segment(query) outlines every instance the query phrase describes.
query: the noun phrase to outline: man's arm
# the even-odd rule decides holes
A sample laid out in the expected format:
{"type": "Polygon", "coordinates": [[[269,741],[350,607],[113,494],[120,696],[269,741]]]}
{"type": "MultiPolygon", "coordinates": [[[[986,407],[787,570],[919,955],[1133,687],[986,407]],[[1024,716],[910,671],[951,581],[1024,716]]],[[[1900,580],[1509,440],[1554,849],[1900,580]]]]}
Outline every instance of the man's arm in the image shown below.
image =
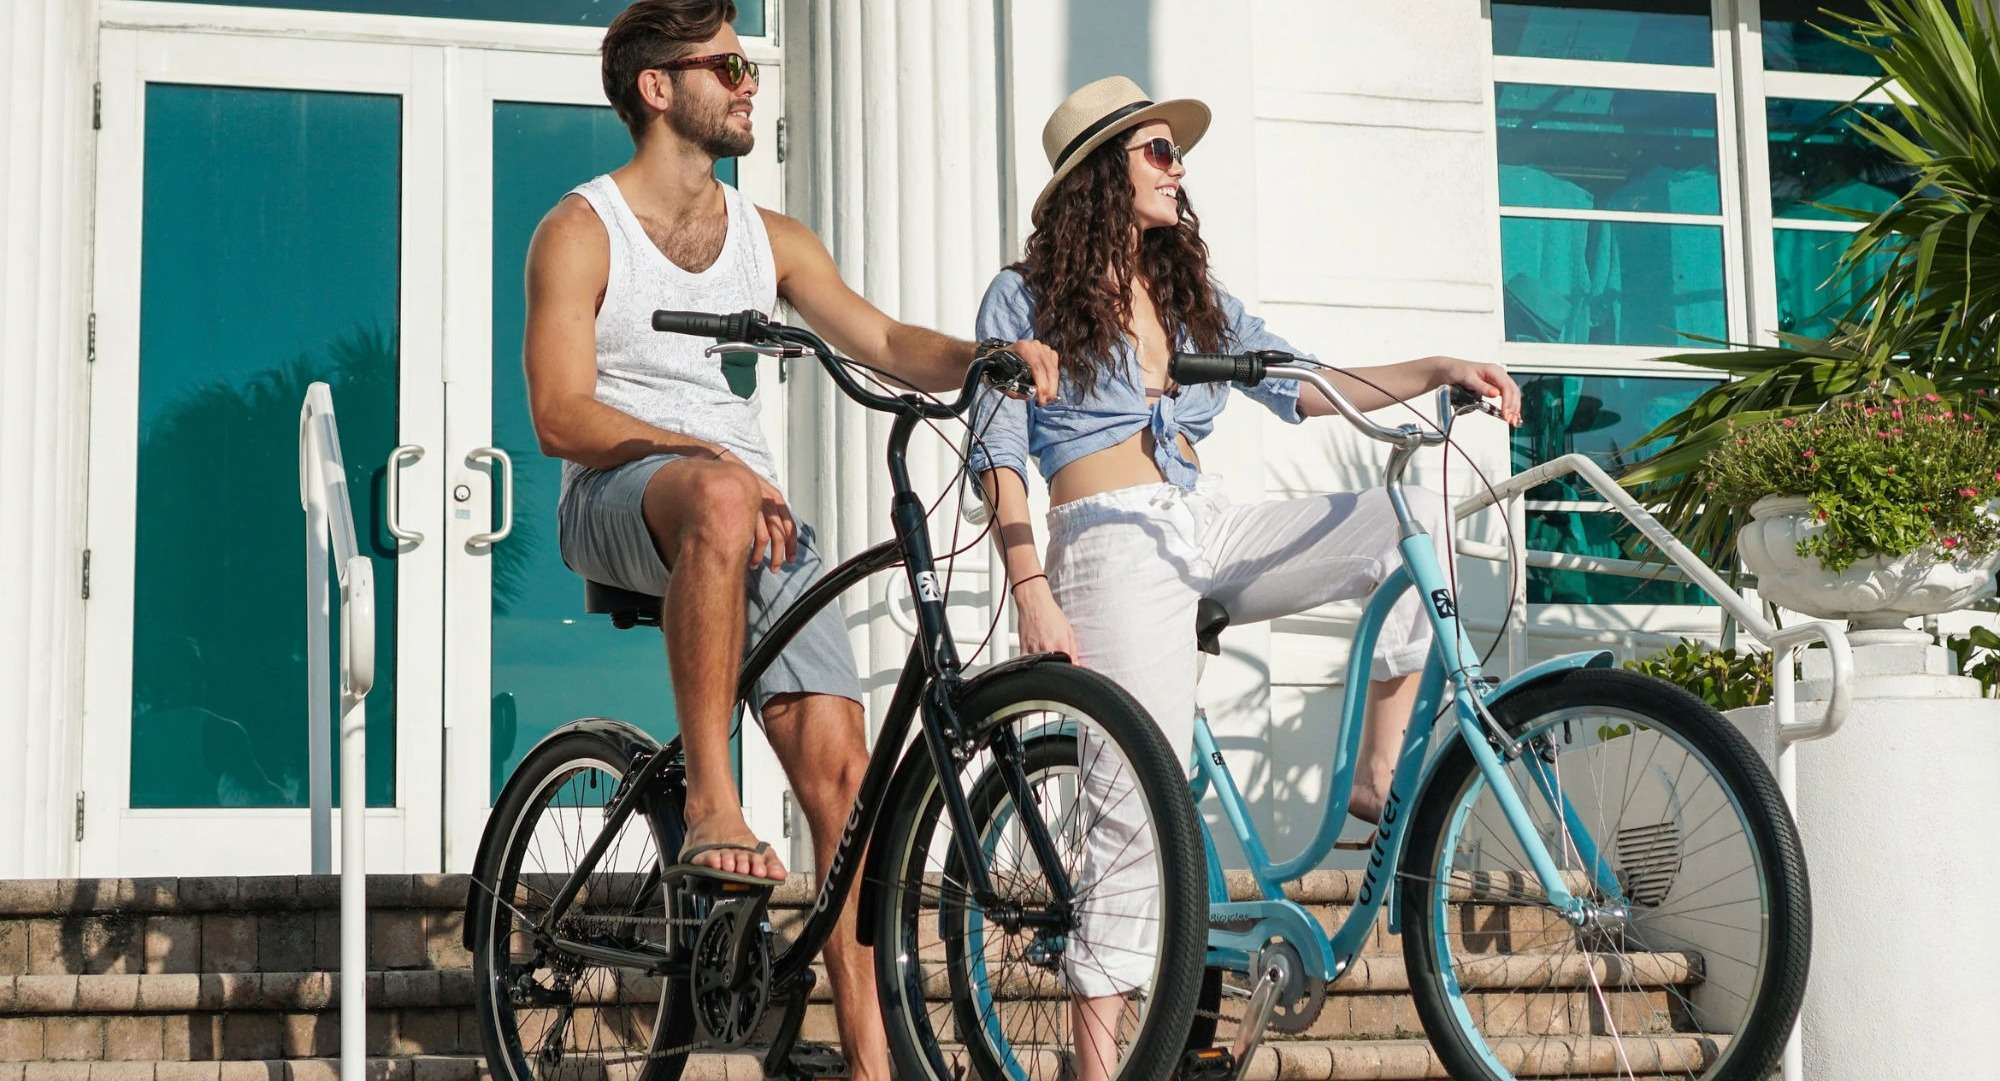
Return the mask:
{"type": "MultiPolygon", "coordinates": [[[[892,319],[848,287],[819,238],[794,219],[759,207],[771,240],[780,294],[835,348],[865,363],[883,369],[917,390],[945,391],[959,389],[975,353],[975,344],[892,319]]],[[[1034,372],[1038,402],[1052,403],[1059,388],[1056,355],[1038,342],[1015,342],[1015,350],[1034,372]]]]}
{"type": "Polygon", "coordinates": [[[565,198],[541,221],[530,244],[525,275],[527,306],[523,353],[533,423],[542,453],[602,470],[658,453],[721,458],[725,449],[706,441],[657,428],[595,398],[596,374],[595,318],[608,280],[609,240],[601,222],[583,200],[565,198]]]}

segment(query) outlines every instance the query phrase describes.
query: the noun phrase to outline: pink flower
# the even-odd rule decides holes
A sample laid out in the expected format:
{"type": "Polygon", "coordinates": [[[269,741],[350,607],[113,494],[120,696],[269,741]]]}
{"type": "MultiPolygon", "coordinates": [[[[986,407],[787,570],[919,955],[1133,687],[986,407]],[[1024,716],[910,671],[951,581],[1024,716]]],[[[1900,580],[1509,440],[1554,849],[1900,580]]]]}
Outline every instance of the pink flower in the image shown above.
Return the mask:
{"type": "Polygon", "coordinates": [[[1941,400],[1939,396],[1935,393],[1927,393],[1923,396],[1923,400],[1927,402],[1937,402],[1941,400]]]}
{"type": "Polygon", "coordinates": [[[1781,421],[1782,426],[1786,428],[1795,428],[1797,424],[1796,420],[1791,418],[1786,418],[1781,421]]]}
{"type": "Polygon", "coordinates": [[[1939,415],[1942,420],[1950,420],[1953,416],[1953,412],[1949,410],[1944,410],[1939,415]]]}
{"type": "Polygon", "coordinates": [[[1816,455],[1816,450],[1809,448],[1804,451],[1802,456],[1807,459],[1813,459],[1816,455]]]}
{"type": "Polygon", "coordinates": [[[1962,497],[1967,498],[1975,498],[1978,494],[1977,489],[1970,487],[1963,487],[1958,490],[1958,494],[1962,497]]]}
{"type": "Polygon", "coordinates": [[[1891,415],[1897,419],[1901,419],[1903,415],[1903,411],[1899,408],[1892,410],[1891,415]]]}
{"type": "Polygon", "coordinates": [[[1869,406],[1864,409],[1864,415],[1869,416],[1873,416],[1880,411],[1877,407],[1869,406]]]}
{"type": "Polygon", "coordinates": [[[1994,474],[1994,478],[1996,481],[2000,481],[2000,469],[1996,469],[1994,474]]]}
{"type": "Polygon", "coordinates": [[[1940,539],[1942,546],[1948,550],[1954,549],[1958,546],[1959,542],[1958,538],[1954,536],[1946,536],[1940,539]]]}

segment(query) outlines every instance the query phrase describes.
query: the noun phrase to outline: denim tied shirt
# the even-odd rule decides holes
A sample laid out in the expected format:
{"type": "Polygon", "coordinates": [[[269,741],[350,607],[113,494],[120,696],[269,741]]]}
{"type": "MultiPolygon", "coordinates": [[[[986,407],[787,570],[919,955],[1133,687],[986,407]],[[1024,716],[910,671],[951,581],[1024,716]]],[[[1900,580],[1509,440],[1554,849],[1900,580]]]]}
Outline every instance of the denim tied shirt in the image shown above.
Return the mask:
{"type": "MultiPolygon", "coordinates": [[[[982,387],[972,412],[968,467],[975,475],[1000,467],[1015,469],[1025,483],[1027,458],[1035,458],[1045,481],[1073,461],[1124,442],[1143,426],[1154,436],[1153,457],[1167,483],[1193,490],[1199,472],[1181,451],[1178,435],[1186,434],[1191,444],[1209,435],[1233,383],[1182,385],[1176,394],[1148,399],[1142,369],[1132,339],[1118,341],[1111,366],[1100,374],[1092,393],[1084,396],[1065,373],[1057,400],[1046,406],[1007,397],[989,387],[982,387]]],[[[1011,341],[1033,339],[1036,302],[1023,277],[1011,268],[995,276],[978,311],[975,338],[1011,341]]],[[[1266,330],[1262,319],[1248,314],[1241,303],[1218,287],[1216,291],[1226,319],[1224,351],[1280,350],[1297,353],[1287,342],[1266,330]]],[[[1239,389],[1290,424],[1300,422],[1297,382],[1268,378],[1257,386],[1239,389]]],[[[1194,349],[1194,344],[1183,335],[1176,349],[1194,349]]]]}

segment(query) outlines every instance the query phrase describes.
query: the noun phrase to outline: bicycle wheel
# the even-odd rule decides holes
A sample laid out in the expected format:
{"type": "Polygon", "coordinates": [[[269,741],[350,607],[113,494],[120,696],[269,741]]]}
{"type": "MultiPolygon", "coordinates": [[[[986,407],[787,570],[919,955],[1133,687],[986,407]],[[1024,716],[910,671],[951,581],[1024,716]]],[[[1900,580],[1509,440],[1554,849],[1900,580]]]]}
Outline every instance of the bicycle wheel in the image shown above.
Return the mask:
{"type": "MultiPolygon", "coordinates": [[[[599,834],[619,786],[634,768],[623,742],[596,732],[575,731],[558,736],[531,752],[493,811],[499,826],[490,831],[481,861],[493,881],[473,886],[475,1001],[489,1069],[502,1081],[674,1081],[682,1074],[694,1026],[685,987],[635,969],[618,968],[537,947],[527,931],[546,915],[555,894],[599,834]]],[[[656,818],[642,810],[628,817],[556,927],[563,938],[630,950],[664,952],[668,925],[658,875],[662,852],[678,852],[680,826],[672,814],[656,818]]]]}
{"type": "Polygon", "coordinates": [[[1203,858],[1184,775],[1150,719],[1130,696],[1100,676],[1067,665],[1045,664],[994,680],[973,693],[959,708],[960,720],[975,731],[977,752],[960,772],[981,851],[1000,902],[989,908],[972,896],[937,776],[925,759],[918,797],[895,807],[876,843],[889,845],[874,943],[885,1017],[898,1076],[1009,1078],[1164,1078],[1174,1071],[1193,1012],[1206,939],[1203,858]],[[1003,731],[1024,741],[1022,773],[1074,893],[1075,911],[1066,914],[1054,903],[1049,877],[1030,849],[992,746],[1003,731]]]}
{"type": "Polygon", "coordinates": [[[1435,1049],[1453,1078],[1598,1077],[1755,1081],[1776,1062],[1799,1011],[1807,974],[1811,932],[1806,870],[1796,830],[1769,772],[1741,734],[1713,709],[1679,688],[1635,673],[1591,668],[1566,672],[1502,700],[1493,713],[1525,750],[1505,767],[1570,891],[1589,904],[1586,918],[1573,922],[1554,910],[1467,746],[1456,742],[1443,757],[1417,808],[1399,871],[1404,954],[1415,1004],[1435,1049]]]}

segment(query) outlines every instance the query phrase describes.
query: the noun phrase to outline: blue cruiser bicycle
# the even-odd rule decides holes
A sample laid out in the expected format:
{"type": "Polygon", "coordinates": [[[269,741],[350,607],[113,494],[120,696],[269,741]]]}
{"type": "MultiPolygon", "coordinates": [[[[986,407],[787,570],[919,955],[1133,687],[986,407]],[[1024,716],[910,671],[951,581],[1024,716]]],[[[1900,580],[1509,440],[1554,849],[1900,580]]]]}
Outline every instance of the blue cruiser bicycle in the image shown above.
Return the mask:
{"type": "MultiPolygon", "coordinates": [[[[1281,353],[1176,355],[1169,372],[1178,384],[1289,378],[1319,388],[1359,430],[1391,446],[1385,483],[1402,526],[1402,565],[1371,596],[1355,634],[1322,822],[1307,849],[1283,863],[1272,860],[1204,716],[1196,716],[1193,791],[1198,801],[1212,791],[1246,858],[1255,897],[1233,900],[1207,830],[1210,911],[1208,970],[1184,1074],[1246,1077],[1267,1031],[1379,1037],[1322,1018],[1330,987],[1347,978],[1373,992],[1409,990],[1435,1060],[1416,1047],[1410,1076],[1465,1079],[1596,1078],[1756,1081],[1775,1063],[1796,1019],[1806,982],[1811,932],[1806,870],[1798,835],[1772,775],[1741,734],[1713,709],[1675,685],[1615,668],[1607,650],[1550,658],[1504,680],[1486,676],[1459,619],[1454,590],[1400,485],[1416,452],[1448,442],[1455,417],[1486,407],[1459,389],[1439,390],[1435,426],[1382,426],[1360,413],[1306,360],[1281,353]],[[1388,612],[1413,587],[1425,598],[1434,642],[1386,804],[1361,873],[1346,884],[1347,914],[1330,933],[1285,891],[1330,855],[1344,824],[1360,742],[1369,662],[1388,612]],[[1403,955],[1361,958],[1380,910],[1403,955]]],[[[1275,1040],[1256,1075],[1300,1076],[1338,1066],[1291,1061],[1275,1040]]],[[[1195,628],[1202,650],[1215,654],[1229,613],[1204,601],[1195,628]]],[[[1029,759],[1054,764],[1076,761],[1059,731],[1030,744],[1029,759]]]]}

